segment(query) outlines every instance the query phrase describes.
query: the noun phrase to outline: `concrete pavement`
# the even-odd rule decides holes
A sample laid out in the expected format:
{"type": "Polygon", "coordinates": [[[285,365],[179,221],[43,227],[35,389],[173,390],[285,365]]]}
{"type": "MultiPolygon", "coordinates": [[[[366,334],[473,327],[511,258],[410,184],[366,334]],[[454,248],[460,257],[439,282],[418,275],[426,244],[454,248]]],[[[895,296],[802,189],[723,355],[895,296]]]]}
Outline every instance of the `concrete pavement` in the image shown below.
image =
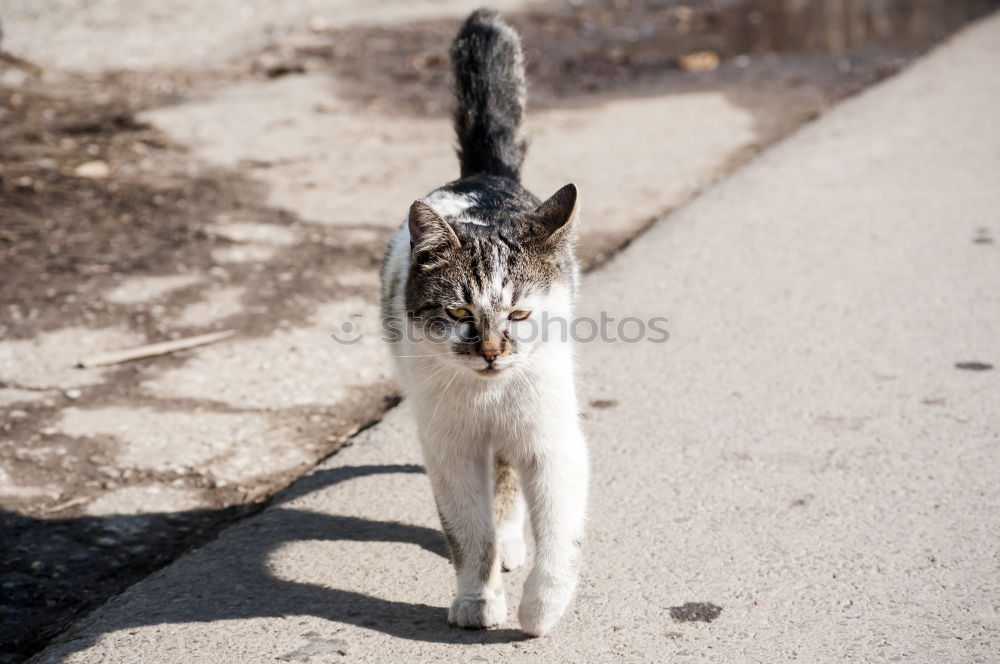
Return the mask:
{"type": "Polygon", "coordinates": [[[279,497],[268,511],[244,522],[110,602],[33,661],[42,662],[505,661],[990,662],[1000,650],[1000,498],[997,370],[979,370],[1000,359],[1000,262],[997,258],[1000,152],[994,105],[1000,96],[1000,16],[973,26],[897,77],[840,106],[660,223],[622,254],[586,279],[583,313],[671,318],[667,344],[589,343],[578,349],[594,473],[586,568],[579,596],[561,626],[545,639],[522,641],[514,619],[523,571],[507,576],[511,618],[504,629],[466,633],[443,625],[452,583],[405,404],[279,497]]]}
{"type": "MultiPolygon", "coordinates": [[[[384,399],[395,391],[385,350],[372,336],[345,354],[328,337],[356,312],[377,330],[377,265],[386,241],[413,198],[457,175],[448,111],[447,45],[471,4],[454,0],[310,0],[306,2],[62,0],[52,3],[10,0],[2,4],[3,49],[18,57],[0,57],[0,113],[7,156],[24,157],[4,181],[12,193],[0,197],[0,539],[15,553],[0,559],[0,636],[0,662],[33,651],[77,616],[214,533],[243,509],[289,484],[384,410],[384,399]],[[80,356],[223,329],[238,331],[225,343],[112,367],[77,370],[80,356]],[[77,177],[80,166],[97,167],[98,179],[77,177]]],[[[504,0],[495,4],[523,33],[531,70],[528,187],[543,195],[572,180],[587,192],[592,223],[584,228],[579,255],[589,266],[599,262],[660,216],[841,97],[909,57],[905,52],[845,53],[837,59],[802,55],[723,57],[716,71],[691,72],[672,66],[675,56],[719,42],[709,5],[672,22],[653,4],[504,0]]]]}
{"type": "MultiPolygon", "coordinates": [[[[345,0],[306,0],[294,3],[276,3],[257,0],[224,0],[208,3],[185,0],[164,0],[151,7],[138,7],[128,0],[57,0],[44,6],[32,0],[7,0],[4,4],[4,34],[7,47],[38,63],[54,68],[93,71],[122,68],[153,69],[164,67],[219,65],[261,46],[273,38],[302,42],[318,29],[369,22],[375,19],[383,23],[468,13],[468,3],[458,0],[372,0],[362,3],[345,0]]],[[[493,3],[499,10],[506,11],[523,6],[523,0],[500,0],[493,3]]]]}

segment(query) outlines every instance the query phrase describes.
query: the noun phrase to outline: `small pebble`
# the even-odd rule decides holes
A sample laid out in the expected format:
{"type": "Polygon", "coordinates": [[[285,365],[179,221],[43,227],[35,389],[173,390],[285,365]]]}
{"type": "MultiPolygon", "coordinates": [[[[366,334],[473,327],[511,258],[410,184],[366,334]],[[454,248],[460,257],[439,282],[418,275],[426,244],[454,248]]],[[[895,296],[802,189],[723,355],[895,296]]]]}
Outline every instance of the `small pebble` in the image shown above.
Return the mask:
{"type": "Polygon", "coordinates": [[[720,61],[719,57],[715,52],[706,50],[696,52],[683,56],[679,59],[679,63],[682,69],[692,72],[699,73],[712,71],[718,68],[720,61]]]}
{"type": "Polygon", "coordinates": [[[86,162],[80,165],[74,170],[74,174],[79,177],[94,179],[102,179],[107,178],[110,174],[110,167],[106,162],[99,160],[95,160],[86,162]]]}
{"type": "Polygon", "coordinates": [[[308,23],[309,29],[313,32],[322,32],[328,29],[329,25],[326,19],[322,16],[314,15],[309,18],[308,23]]]}

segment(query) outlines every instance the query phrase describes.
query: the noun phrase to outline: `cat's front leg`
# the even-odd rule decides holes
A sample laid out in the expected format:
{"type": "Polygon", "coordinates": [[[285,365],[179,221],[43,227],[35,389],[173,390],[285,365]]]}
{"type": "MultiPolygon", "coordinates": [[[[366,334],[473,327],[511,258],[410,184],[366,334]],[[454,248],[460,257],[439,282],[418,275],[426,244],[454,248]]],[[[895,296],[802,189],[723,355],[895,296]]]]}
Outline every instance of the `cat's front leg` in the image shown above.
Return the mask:
{"type": "Polygon", "coordinates": [[[425,446],[425,458],[443,528],[449,547],[457,578],[457,592],[449,611],[449,622],[468,628],[494,627],[505,620],[507,611],[500,572],[492,505],[493,457],[488,449],[479,449],[473,445],[456,445],[441,449],[425,446]]]}
{"type": "Polygon", "coordinates": [[[557,440],[542,443],[533,455],[529,455],[519,467],[536,543],[535,563],[526,581],[519,611],[520,626],[529,634],[540,636],[550,631],[563,615],[573,596],[578,578],[586,509],[588,465],[587,450],[582,434],[576,426],[564,434],[557,440]]]}

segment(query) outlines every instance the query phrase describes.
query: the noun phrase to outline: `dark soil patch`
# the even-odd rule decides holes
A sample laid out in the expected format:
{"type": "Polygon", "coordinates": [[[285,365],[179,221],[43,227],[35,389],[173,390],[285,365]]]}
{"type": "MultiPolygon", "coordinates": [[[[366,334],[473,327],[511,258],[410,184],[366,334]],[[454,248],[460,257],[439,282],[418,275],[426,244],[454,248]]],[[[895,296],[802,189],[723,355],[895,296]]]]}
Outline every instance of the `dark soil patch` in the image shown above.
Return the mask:
{"type": "MultiPolygon", "coordinates": [[[[533,109],[589,102],[608,95],[673,92],[693,87],[746,83],[749,74],[755,86],[819,84],[831,99],[838,99],[898,69],[907,60],[970,21],[1000,6],[999,0],[890,0],[884,3],[789,2],[785,0],[574,0],[543,3],[504,16],[522,34],[533,109]],[[707,59],[691,60],[684,56],[708,52],[707,59]]],[[[328,67],[335,75],[334,80],[358,104],[389,113],[442,114],[450,109],[448,48],[461,19],[437,19],[387,26],[355,27],[327,31],[328,43],[298,49],[274,45],[266,55],[280,73],[328,67]]]]}
{"type": "Polygon", "coordinates": [[[985,371],[993,369],[993,365],[989,363],[972,361],[974,362],[959,362],[955,363],[955,367],[962,370],[981,371],[985,371]]]}
{"type": "Polygon", "coordinates": [[[332,267],[370,269],[377,266],[383,238],[361,244],[346,239],[351,227],[330,228],[304,224],[287,212],[266,207],[264,187],[245,175],[214,169],[187,157],[183,147],[171,145],[163,135],[136,118],[139,111],[174,97],[143,90],[138,82],[111,75],[98,80],[61,79],[51,84],[36,80],[17,88],[0,86],[0,216],[0,308],[6,311],[0,329],[4,338],[30,337],[42,331],[77,324],[94,327],[124,320],[153,340],[178,330],[162,325],[163,316],[194,299],[195,292],[166,302],[160,316],[150,315],[148,305],[133,307],[109,304],[98,297],[129,275],[210,274],[214,285],[238,283],[250,293],[244,307],[252,314],[228,322],[244,333],[269,333],[277,320],[302,321],[336,286],[338,295],[350,294],[334,281],[332,267]],[[212,250],[232,244],[229,240],[206,232],[206,227],[224,217],[251,216],[254,221],[304,229],[307,238],[269,261],[269,270],[261,272],[254,264],[217,266],[211,258],[212,250]],[[108,177],[81,177],[75,169],[88,162],[103,163],[108,177]]]}
{"type": "MultiPolygon", "coordinates": [[[[242,336],[269,335],[280,321],[303,323],[331,294],[376,297],[371,288],[337,283],[338,270],[375,270],[384,239],[349,240],[350,227],[330,228],[308,224],[284,211],[266,207],[264,188],[245,174],[206,167],[138,118],[143,109],[172,103],[184,77],[113,74],[91,79],[53,74],[47,76],[0,60],[0,75],[11,70],[26,71],[23,84],[0,87],[0,338],[23,339],[63,327],[123,327],[154,341],[224,326],[237,328],[242,336]],[[242,218],[294,228],[301,240],[279,250],[262,271],[255,263],[216,265],[211,251],[233,244],[207,228],[228,218],[242,218]],[[170,318],[188,303],[203,299],[201,289],[237,284],[247,291],[239,314],[209,326],[178,327],[170,318]],[[107,302],[103,295],[128,277],[174,275],[197,272],[208,285],[178,290],[154,303],[127,305],[107,302]],[[83,177],[75,170],[87,161],[105,164],[101,177],[83,177]]],[[[155,474],[111,467],[118,442],[109,436],[73,438],[42,433],[68,405],[85,409],[120,403],[175,409],[233,411],[228,404],[145,397],[139,383],[150,377],[147,364],[140,362],[114,367],[108,380],[70,397],[55,384],[43,399],[16,404],[20,416],[0,419],[0,463],[21,485],[59,487],[59,497],[4,498],[0,519],[0,663],[22,662],[81,615],[188,550],[206,541],[308,468],[265,478],[259,485],[218,487],[211,475],[200,472],[155,474]],[[111,489],[151,484],[199,489],[214,508],[194,513],[98,517],[80,517],[80,503],[111,489]],[[66,449],[63,455],[35,453],[55,446],[66,449]]],[[[379,384],[339,407],[298,407],[271,412],[275,425],[288,427],[321,458],[340,446],[355,422],[376,420],[386,407],[378,398],[390,388],[379,384]]],[[[190,355],[181,354],[156,359],[157,370],[181,366],[190,355]]]]}
{"type": "Polygon", "coordinates": [[[722,611],[722,607],[709,602],[689,602],[679,606],[670,608],[669,610],[672,618],[678,622],[703,622],[708,623],[713,621],[718,618],[722,611]]]}

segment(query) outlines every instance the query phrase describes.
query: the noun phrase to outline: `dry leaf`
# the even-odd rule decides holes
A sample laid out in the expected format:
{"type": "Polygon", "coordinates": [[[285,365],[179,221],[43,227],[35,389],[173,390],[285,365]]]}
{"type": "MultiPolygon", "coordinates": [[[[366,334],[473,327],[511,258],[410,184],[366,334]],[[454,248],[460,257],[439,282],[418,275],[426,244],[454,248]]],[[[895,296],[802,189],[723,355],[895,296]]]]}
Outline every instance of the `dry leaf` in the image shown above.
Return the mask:
{"type": "Polygon", "coordinates": [[[715,52],[706,50],[696,52],[683,56],[679,60],[679,64],[684,70],[698,73],[712,71],[718,68],[720,61],[719,57],[715,52]]]}

